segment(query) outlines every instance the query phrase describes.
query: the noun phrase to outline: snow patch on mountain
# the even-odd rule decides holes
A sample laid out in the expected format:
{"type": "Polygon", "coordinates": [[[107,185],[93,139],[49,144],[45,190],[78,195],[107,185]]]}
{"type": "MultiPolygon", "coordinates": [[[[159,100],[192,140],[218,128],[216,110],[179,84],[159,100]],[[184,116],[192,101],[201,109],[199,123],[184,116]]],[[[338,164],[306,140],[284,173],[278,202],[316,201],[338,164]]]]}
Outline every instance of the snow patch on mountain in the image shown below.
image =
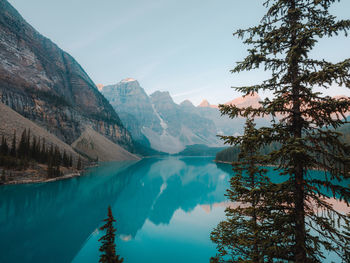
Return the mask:
{"type": "Polygon", "coordinates": [[[157,116],[160,121],[160,124],[163,129],[163,134],[165,133],[167,128],[168,128],[168,125],[166,123],[157,111],[154,104],[152,104],[152,107],[156,116],[157,116]]]}

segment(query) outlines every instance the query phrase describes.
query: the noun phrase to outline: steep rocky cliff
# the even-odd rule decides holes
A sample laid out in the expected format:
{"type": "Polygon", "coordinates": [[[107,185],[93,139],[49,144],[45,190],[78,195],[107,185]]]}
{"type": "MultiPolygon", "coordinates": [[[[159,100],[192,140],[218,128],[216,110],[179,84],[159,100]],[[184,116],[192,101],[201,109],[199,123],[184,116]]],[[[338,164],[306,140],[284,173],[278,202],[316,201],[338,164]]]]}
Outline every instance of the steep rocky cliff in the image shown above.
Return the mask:
{"type": "Polygon", "coordinates": [[[107,98],[118,114],[126,127],[131,133],[133,138],[145,145],[149,146],[149,142],[142,132],[143,127],[147,127],[159,133],[162,131],[159,118],[156,115],[152,105],[151,100],[136,80],[129,78],[116,84],[103,87],[102,94],[107,98]]]}
{"type": "Polygon", "coordinates": [[[93,82],[79,64],[67,53],[63,51],[48,39],[41,35],[23,19],[19,13],[5,0],[0,0],[0,101],[7,105],[22,115],[50,131],[66,143],[71,144],[81,135],[87,125],[113,141],[128,149],[132,149],[132,139],[128,132],[123,126],[118,116],[109,103],[100,93],[93,82]]]}

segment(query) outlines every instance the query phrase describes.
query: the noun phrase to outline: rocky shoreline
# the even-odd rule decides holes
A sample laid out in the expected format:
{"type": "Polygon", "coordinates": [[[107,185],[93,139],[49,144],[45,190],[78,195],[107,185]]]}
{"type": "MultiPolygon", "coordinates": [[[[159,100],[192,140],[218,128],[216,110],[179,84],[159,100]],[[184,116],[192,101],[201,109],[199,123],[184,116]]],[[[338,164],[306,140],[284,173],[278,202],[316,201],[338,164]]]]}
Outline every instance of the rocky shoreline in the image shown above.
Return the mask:
{"type": "Polygon", "coordinates": [[[75,177],[81,176],[84,170],[79,170],[74,168],[70,168],[62,167],[61,168],[62,175],[55,177],[48,177],[47,170],[47,166],[42,164],[32,164],[30,167],[24,170],[4,170],[0,168],[0,185],[8,185],[27,184],[42,183],[51,182],[68,179],[75,177]]]}
{"type": "Polygon", "coordinates": [[[52,182],[69,179],[76,177],[82,176],[82,173],[73,173],[62,176],[53,178],[29,179],[25,180],[17,180],[5,182],[3,185],[11,185],[24,184],[28,184],[45,183],[52,182]]]}

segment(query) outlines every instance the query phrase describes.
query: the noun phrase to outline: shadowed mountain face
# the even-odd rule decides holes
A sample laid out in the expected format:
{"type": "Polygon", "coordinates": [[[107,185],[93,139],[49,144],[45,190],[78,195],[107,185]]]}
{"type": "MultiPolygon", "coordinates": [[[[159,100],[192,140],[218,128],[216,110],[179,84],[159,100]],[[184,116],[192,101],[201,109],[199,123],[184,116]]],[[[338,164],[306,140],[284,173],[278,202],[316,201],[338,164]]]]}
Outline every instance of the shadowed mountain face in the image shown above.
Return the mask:
{"type": "Polygon", "coordinates": [[[156,92],[148,96],[136,80],[132,79],[126,79],[117,84],[103,87],[102,92],[112,105],[122,120],[123,123],[131,133],[134,139],[146,146],[150,146],[154,149],[159,151],[171,153],[176,153],[184,149],[186,145],[199,144],[212,145],[217,145],[219,142],[216,136],[217,132],[214,123],[210,120],[199,115],[195,112],[186,112],[181,105],[175,104],[168,92],[156,92]]]}
{"type": "Polygon", "coordinates": [[[146,127],[158,133],[162,133],[162,127],[159,119],[155,112],[150,99],[143,89],[142,89],[137,81],[132,79],[126,79],[115,85],[106,86],[102,88],[102,93],[108,100],[120,117],[123,123],[131,133],[134,139],[142,143],[147,146],[149,146],[149,142],[142,132],[142,128],[146,127]]]}
{"type": "Polygon", "coordinates": [[[87,124],[113,141],[130,149],[132,148],[132,142],[129,134],[122,124],[118,116],[105,98],[101,95],[93,82],[77,62],[67,53],[63,51],[48,39],[41,35],[23,19],[17,11],[5,0],[0,0],[0,101],[7,105],[22,115],[45,128],[67,143],[70,144],[78,138],[87,124]]]}

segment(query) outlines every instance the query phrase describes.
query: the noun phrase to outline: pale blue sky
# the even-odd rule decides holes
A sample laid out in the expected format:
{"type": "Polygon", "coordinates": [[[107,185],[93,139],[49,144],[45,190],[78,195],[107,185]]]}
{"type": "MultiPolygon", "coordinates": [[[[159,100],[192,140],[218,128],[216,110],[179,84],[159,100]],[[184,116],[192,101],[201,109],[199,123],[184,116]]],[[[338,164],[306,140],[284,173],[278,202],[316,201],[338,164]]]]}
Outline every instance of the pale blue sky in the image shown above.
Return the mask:
{"type": "MultiPolygon", "coordinates": [[[[265,10],[259,0],[8,0],[21,13],[23,17],[39,31],[77,59],[96,84],[114,84],[127,77],[136,78],[149,95],[156,90],[168,90],[177,103],[189,98],[195,105],[205,98],[212,104],[223,103],[240,95],[229,87],[245,84],[255,84],[266,75],[262,72],[248,72],[232,75],[229,71],[235,63],[244,57],[246,48],[240,41],[231,35],[238,28],[244,28],[258,23],[265,10]]],[[[338,37],[320,43],[314,51],[314,56],[327,58],[334,62],[350,57],[350,38],[338,37]]],[[[335,14],[342,18],[349,19],[350,0],[342,0],[340,4],[335,4],[333,8],[335,14]]],[[[326,92],[329,96],[343,94],[350,96],[349,90],[345,88],[335,88],[326,92]]]]}

